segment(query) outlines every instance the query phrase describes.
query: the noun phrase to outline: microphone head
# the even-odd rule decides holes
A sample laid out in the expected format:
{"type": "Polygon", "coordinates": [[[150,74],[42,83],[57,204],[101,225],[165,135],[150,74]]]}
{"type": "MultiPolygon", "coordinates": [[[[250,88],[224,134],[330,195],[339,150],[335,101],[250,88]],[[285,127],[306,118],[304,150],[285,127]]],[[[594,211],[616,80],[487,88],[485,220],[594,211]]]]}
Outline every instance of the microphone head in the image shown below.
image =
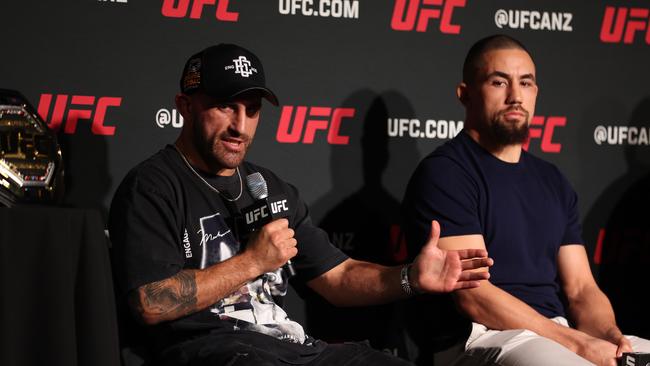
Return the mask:
{"type": "Polygon", "coordinates": [[[246,183],[249,191],[254,199],[263,199],[268,197],[268,191],[267,184],[261,173],[257,172],[251,174],[246,177],[246,183]]]}

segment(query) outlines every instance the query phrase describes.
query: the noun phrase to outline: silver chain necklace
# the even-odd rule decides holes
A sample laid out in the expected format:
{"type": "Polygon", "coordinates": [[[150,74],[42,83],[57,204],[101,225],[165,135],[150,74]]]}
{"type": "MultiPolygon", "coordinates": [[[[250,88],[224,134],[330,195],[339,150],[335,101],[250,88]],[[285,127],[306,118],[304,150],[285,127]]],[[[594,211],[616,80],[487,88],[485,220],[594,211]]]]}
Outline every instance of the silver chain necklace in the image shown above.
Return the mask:
{"type": "Polygon", "coordinates": [[[239,167],[235,167],[238,175],[240,187],[240,191],[238,195],[233,199],[227,197],[222,193],[203,178],[193,167],[189,162],[185,156],[177,146],[173,145],[175,149],[179,154],[186,165],[199,179],[213,191],[220,195],[224,199],[230,202],[234,202],[238,200],[241,196],[243,192],[243,183],[239,169],[239,167]]]}

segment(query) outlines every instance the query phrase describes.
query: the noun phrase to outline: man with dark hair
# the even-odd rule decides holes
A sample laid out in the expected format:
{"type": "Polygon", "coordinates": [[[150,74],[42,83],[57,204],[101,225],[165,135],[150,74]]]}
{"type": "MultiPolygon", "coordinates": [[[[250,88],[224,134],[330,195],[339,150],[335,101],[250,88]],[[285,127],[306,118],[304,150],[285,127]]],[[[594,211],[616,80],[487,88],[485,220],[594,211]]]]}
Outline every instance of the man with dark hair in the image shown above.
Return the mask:
{"type": "MultiPolygon", "coordinates": [[[[495,260],[490,279],[477,288],[459,291],[443,298],[423,299],[428,309],[446,308],[452,315],[442,318],[457,330],[463,322],[449,302],[453,301],[460,314],[473,322],[464,342],[466,364],[531,365],[614,365],[623,352],[635,350],[650,352],[650,342],[641,338],[624,336],[617,326],[611,305],[593,278],[581,236],[576,194],[567,180],[556,167],[522,150],[522,145],[528,137],[528,127],[534,112],[538,89],[535,66],[529,53],[521,43],[507,36],[496,35],[481,40],[470,49],[463,70],[463,80],[457,88],[457,96],[466,109],[465,129],[456,137],[422,160],[411,179],[404,199],[404,213],[408,245],[417,249],[427,234],[426,222],[434,219],[440,221],[443,237],[439,241],[440,247],[450,250],[487,248],[495,260]]],[[[447,334],[459,336],[458,332],[447,330],[447,334]]]]}
{"type": "Polygon", "coordinates": [[[436,248],[439,231],[437,223],[430,223],[430,232],[421,254],[409,266],[386,267],[349,258],[328,242],[327,234],[312,224],[307,208],[294,187],[284,182],[269,170],[245,161],[244,157],[256,131],[263,98],[278,106],[276,95],[267,87],[261,62],[253,53],[236,45],[221,44],[206,49],[189,58],[182,73],[180,94],[176,95],[176,106],[184,118],[184,125],[178,139],[132,170],[120,185],[111,205],[109,224],[118,289],[137,319],[144,324],[158,364],[183,365],[404,365],[408,362],[359,344],[330,345],[307,336],[301,325],[290,319],[279,304],[286,292],[290,273],[285,265],[290,260],[296,275],[290,280],[293,285],[308,286],[333,304],[351,306],[383,303],[408,297],[414,288],[424,292],[446,292],[475,286],[489,274],[470,271],[492,264],[484,249],[445,251],[436,248]],[[248,226],[258,216],[275,209],[284,211],[284,215],[254,230],[248,226]],[[266,195],[270,206],[259,206],[257,211],[247,209],[266,195]]]}
{"type": "Polygon", "coordinates": [[[475,78],[483,63],[483,55],[489,51],[501,49],[518,49],[526,52],[532,57],[528,49],[520,42],[514,38],[502,35],[494,35],[496,36],[487,37],[480,40],[473,45],[468,52],[464,61],[463,68],[463,83],[476,82],[475,78]]]}

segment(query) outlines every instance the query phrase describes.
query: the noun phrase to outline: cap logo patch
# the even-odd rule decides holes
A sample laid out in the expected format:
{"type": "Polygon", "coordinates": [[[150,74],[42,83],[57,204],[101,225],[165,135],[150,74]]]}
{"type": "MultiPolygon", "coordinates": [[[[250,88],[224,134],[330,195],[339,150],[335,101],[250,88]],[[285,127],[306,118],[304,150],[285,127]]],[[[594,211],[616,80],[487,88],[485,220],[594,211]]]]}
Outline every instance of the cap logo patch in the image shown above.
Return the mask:
{"type": "Polygon", "coordinates": [[[239,58],[235,59],[233,59],[235,71],[235,74],[239,74],[243,77],[248,77],[254,73],[257,73],[257,69],[253,67],[251,67],[251,62],[244,56],[240,56],[239,58]]]}
{"type": "Polygon", "coordinates": [[[197,58],[189,61],[186,73],[183,80],[183,90],[188,90],[198,88],[200,84],[201,74],[201,58],[197,58]]]}

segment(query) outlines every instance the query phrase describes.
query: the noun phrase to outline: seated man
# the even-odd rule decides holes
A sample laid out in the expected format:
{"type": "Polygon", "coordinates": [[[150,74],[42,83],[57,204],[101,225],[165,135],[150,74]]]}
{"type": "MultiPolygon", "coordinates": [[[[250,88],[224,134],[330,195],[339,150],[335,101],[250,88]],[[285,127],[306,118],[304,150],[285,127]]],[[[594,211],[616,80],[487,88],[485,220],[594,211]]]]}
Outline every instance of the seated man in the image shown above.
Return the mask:
{"type": "Polygon", "coordinates": [[[335,305],[350,306],[382,303],[409,297],[412,285],[426,292],[444,292],[477,286],[480,280],[488,278],[487,272],[476,273],[471,270],[492,264],[484,249],[444,251],[437,248],[439,225],[431,223],[431,234],[419,257],[410,266],[386,267],[349,258],[329,243],[327,235],[312,224],[307,207],[301,200],[296,189],[279,178],[271,171],[243,160],[256,131],[263,96],[277,106],[277,97],[266,87],[263,66],[253,53],[235,45],[221,44],[208,48],[189,58],[181,76],[181,93],[176,96],[176,106],[184,118],[184,125],[174,145],[169,145],[133,169],[120,185],[111,205],[109,227],[113,244],[113,264],[119,292],[147,331],[145,338],[152,345],[157,364],[182,365],[326,365],[404,365],[408,362],[358,344],[329,345],[308,336],[300,325],[289,318],[278,302],[286,293],[291,266],[296,272],[291,284],[308,286],[335,305]],[[255,230],[249,224],[269,209],[285,214],[255,230]],[[269,204],[265,210],[247,210],[251,205],[268,195],[269,204]],[[277,202],[272,197],[284,197],[277,202]]]}
{"type": "MultiPolygon", "coordinates": [[[[446,250],[471,249],[488,249],[495,262],[490,279],[479,287],[455,292],[452,296],[459,313],[473,321],[464,360],[468,364],[527,365],[614,365],[622,352],[639,351],[650,352],[650,342],[636,337],[624,336],[617,326],[611,305],[593,278],[581,237],[576,194],[567,180],[556,167],[522,150],[522,145],[528,137],[528,127],[534,111],[538,88],[533,60],[524,46],[510,37],[498,35],[479,40],[468,52],[463,69],[463,80],[457,88],[457,96],[466,109],[465,129],[455,138],[437,149],[422,161],[411,178],[404,200],[404,216],[409,246],[420,248],[429,231],[427,223],[434,219],[440,221],[443,236],[438,245],[446,250]]],[[[454,313],[454,307],[444,301],[450,297],[428,299],[433,304],[454,313]]],[[[446,319],[448,324],[461,324],[453,321],[437,312],[436,317],[446,319]]]]}

